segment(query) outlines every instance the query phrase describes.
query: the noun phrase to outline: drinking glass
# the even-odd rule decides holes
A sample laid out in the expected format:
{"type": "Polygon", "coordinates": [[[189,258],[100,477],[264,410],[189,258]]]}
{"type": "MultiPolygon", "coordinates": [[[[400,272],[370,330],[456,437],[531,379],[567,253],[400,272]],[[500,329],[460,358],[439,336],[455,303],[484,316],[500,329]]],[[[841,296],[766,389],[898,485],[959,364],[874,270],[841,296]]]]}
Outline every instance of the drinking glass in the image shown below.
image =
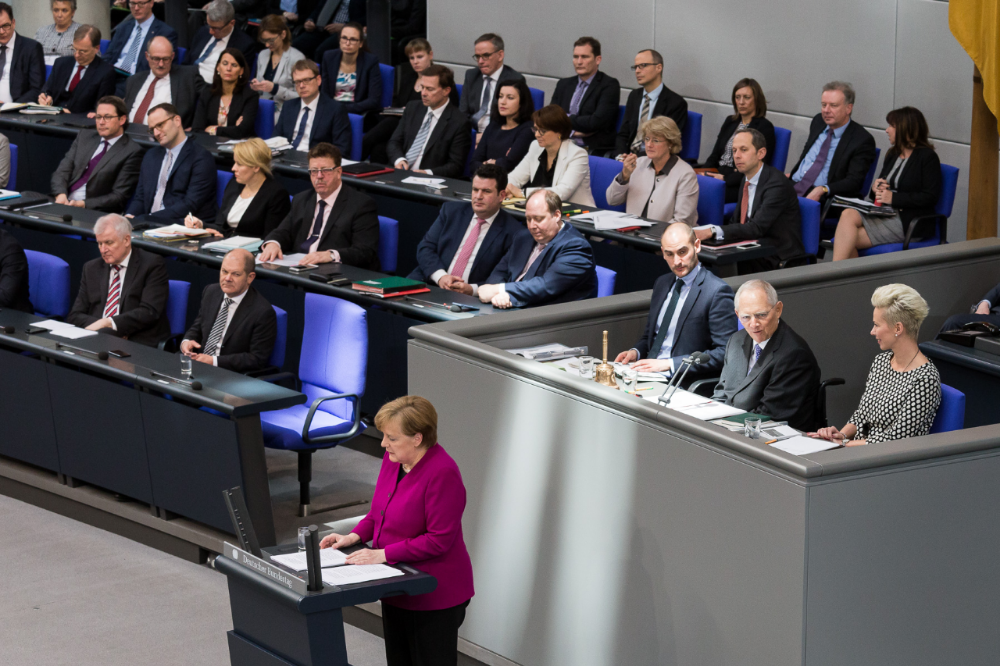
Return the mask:
{"type": "Polygon", "coordinates": [[[587,379],[593,379],[594,377],[596,359],[591,356],[583,356],[579,358],[580,368],[580,376],[587,379]]]}
{"type": "Polygon", "coordinates": [[[306,538],[309,533],[309,527],[299,527],[297,535],[298,551],[306,551],[306,538]]]}
{"type": "Polygon", "coordinates": [[[744,424],[744,432],[745,436],[751,439],[759,439],[761,436],[761,419],[758,417],[746,417],[744,424]]]}
{"type": "Polygon", "coordinates": [[[181,371],[182,377],[190,379],[193,375],[193,363],[191,358],[181,353],[180,359],[181,371]]]}
{"type": "Polygon", "coordinates": [[[624,382],[624,388],[626,392],[634,393],[637,385],[638,371],[631,368],[625,368],[622,374],[624,382]]]}

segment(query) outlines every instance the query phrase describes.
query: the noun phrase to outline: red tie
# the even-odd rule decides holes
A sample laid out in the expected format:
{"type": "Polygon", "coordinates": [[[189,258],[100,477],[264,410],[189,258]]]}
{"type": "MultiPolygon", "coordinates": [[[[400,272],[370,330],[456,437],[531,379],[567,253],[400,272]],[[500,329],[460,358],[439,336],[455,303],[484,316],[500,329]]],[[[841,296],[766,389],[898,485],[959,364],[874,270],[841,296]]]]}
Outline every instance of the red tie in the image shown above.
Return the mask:
{"type": "Polygon", "coordinates": [[[120,276],[121,265],[112,265],[113,274],[110,282],[107,300],[103,316],[105,318],[113,317],[119,313],[119,306],[121,289],[120,276]]]}
{"type": "Polygon", "coordinates": [[[74,75],[69,85],[69,92],[74,92],[76,87],[80,81],[82,73],[85,68],[78,66],[74,75]]]}
{"type": "Polygon", "coordinates": [[[461,249],[455,262],[452,274],[456,276],[464,279],[464,274],[467,266],[486,220],[478,217],[476,217],[476,224],[470,231],[469,235],[461,249]]]}
{"type": "Polygon", "coordinates": [[[745,224],[746,222],[749,199],[749,184],[745,177],[744,181],[742,194],[740,218],[740,223],[745,224]]]}
{"type": "Polygon", "coordinates": [[[133,122],[140,124],[146,124],[146,116],[154,95],[155,93],[155,87],[160,78],[161,77],[153,77],[146,94],[136,112],[133,122]]]}

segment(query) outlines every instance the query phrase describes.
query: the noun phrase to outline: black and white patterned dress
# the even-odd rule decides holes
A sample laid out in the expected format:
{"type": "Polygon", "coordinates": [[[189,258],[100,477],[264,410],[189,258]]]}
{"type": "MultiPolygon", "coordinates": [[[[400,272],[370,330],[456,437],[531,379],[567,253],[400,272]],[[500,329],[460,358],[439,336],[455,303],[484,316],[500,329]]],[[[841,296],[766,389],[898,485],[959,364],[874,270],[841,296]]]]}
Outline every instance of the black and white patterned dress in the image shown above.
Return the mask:
{"type": "Polygon", "coordinates": [[[940,378],[937,369],[930,360],[925,364],[907,372],[897,372],[891,366],[893,351],[887,351],[878,355],[871,366],[864,393],[857,409],[848,421],[857,427],[856,439],[865,439],[869,444],[928,434],[941,402],[940,378]]]}

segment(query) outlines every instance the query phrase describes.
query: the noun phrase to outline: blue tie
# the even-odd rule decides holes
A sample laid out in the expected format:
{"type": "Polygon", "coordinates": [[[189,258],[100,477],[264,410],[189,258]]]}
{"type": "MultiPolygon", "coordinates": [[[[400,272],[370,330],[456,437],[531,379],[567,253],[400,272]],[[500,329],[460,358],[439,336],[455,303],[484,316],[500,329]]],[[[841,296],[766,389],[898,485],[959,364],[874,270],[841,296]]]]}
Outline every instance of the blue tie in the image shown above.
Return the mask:
{"type": "Polygon", "coordinates": [[[327,204],[322,200],[318,200],[318,211],[315,217],[307,239],[300,244],[300,250],[304,253],[309,253],[312,245],[319,239],[320,231],[323,225],[325,208],[327,204]]]}
{"type": "Polygon", "coordinates": [[[137,22],[133,35],[133,39],[122,65],[122,69],[131,73],[135,72],[135,66],[142,40],[142,28],[137,22]]]}
{"type": "Polygon", "coordinates": [[[221,43],[222,39],[217,39],[212,43],[211,43],[203,53],[195,60],[194,65],[199,65],[208,58],[214,49],[215,46],[221,43]]]}
{"type": "Polygon", "coordinates": [[[305,107],[294,139],[292,143],[292,147],[297,150],[304,136],[308,118],[309,108],[305,107]]]}
{"type": "Polygon", "coordinates": [[[754,355],[750,363],[748,368],[747,375],[749,375],[752,370],[756,365],[756,364],[759,359],[762,349],[758,344],[754,344],[754,355]]]}

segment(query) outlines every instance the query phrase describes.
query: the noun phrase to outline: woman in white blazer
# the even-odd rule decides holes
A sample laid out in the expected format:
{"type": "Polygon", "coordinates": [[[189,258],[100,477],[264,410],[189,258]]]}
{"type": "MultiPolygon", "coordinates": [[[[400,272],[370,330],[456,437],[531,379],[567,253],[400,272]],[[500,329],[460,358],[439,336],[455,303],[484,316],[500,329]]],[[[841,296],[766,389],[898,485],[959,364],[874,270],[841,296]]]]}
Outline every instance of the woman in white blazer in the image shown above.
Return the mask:
{"type": "Polygon", "coordinates": [[[261,21],[259,29],[259,40],[267,47],[259,52],[257,59],[257,77],[251,81],[250,87],[259,93],[262,98],[275,100],[275,122],[277,121],[283,101],[298,97],[292,78],[292,67],[297,61],[305,58],[302,52],[291,46],[291,32],[282,16],[278,15],[269,15],[261,21]]]}
{"type": "Polygon", "coordinates": [[[550,105],[536,111],[532,115],[536,140],[531,144],[526,155],[508,176],[508,194],[512,197],[528,196],[538,189],[551,189],[565,202],[571,202],[588,206],[596,206],[590,187],[589,153],[568,139],[573,129],[564,110],[556,105],[550,105]]]}
{"type": "Polygon", "coordinates": [[[697,222],[698,216],[697,209],[699,190],[697,177],[692,167],[677,156],[681,150],[681,134],[674,120],[664,115],[648,120],[639,130],[644,139],[646,155],[641,157],[630,153],[624,159],[622,172],[612,180],[606,191],[607,202],[612,205],[626,204],[626,213],[654,220],[669,222],[673,220],[684,222],[693,227],[697,222]]]}

